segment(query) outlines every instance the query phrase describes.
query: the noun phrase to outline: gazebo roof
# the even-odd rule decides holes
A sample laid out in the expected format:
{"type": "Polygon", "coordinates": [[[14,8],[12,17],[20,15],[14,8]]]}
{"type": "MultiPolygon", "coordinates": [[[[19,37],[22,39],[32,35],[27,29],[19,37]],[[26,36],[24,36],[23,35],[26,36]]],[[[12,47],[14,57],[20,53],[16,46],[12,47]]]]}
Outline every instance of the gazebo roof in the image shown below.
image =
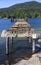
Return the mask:
{"type": "Polygon", "coordinates": [[[11,29],[14,28],[12,29],[17,28],[30,28],[30,24],[29,24],[23,19],[18,19],[18,21],[9,29],[11,29]]]}

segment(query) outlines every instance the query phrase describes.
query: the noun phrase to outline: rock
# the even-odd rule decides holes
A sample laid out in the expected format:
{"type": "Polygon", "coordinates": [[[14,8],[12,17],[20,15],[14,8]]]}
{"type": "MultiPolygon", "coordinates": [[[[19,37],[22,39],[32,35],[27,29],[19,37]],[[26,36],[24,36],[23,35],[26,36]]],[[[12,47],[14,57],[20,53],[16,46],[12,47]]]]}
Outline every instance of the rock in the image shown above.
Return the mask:
{"type": "Polygon", "coordinates": [[[39,60],[39,56],[38,58],[37,54],[32,55],[32,58],[28,59],[30,60],[28,61],[34,65],[41,65],[39,60]]]}
{"type": "Polygon", "coordinates": [[[16,65],[31,65],[33,64],[29,63],[29,61],[22,59],[24,60],[22,60],[15,64],[16,65]]]}
{"type": "Polygon", "coordinates": [[[23,59],[14,65],[41,65],[41,63],[39,59],[40,55],[41,57],[41,52],[39,56],[39,53],[33,55],[32,56],[29,60],[25,60],[23,59]]]}

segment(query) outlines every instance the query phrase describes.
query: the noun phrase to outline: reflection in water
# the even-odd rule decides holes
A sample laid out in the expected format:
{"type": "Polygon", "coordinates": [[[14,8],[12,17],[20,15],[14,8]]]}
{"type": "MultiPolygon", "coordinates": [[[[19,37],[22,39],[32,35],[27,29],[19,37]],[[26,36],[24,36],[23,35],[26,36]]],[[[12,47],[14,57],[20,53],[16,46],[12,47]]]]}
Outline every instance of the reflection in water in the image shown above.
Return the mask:
{"type": "MultiPolygon", "coordinates": [[[[15,63],[21,60],[21,59],[29,59],[31,56],[32,55],[32,43],[29,43],[28,38],[25,39],[21,39],[21,40],[13,39],[13,45],[11,39],[9,39],[9,55],[5,55],[5,51],[6,51],[5,46],[0,47],[2,48],[2,53],[0,54],[0,58],[2,58],[0,59],[0,63],[8,63],[9,62],[9,63],[15,63]],[[4,52],[4,53],[3,53],[4,52]]],[[[37,40],[36,41],[37,41],[37,40]]],[[[36,42],[37,43],[37,42],[36,42]]],[[[6,45],[6,44],[5,44],[6,45]]],[[[36,47],[37,48],[37,47],[36,47]]]]}
{"type": "Polygon", "coordinates": [[[28,45],[28,41],[26,40],[14,40],[13,46],[9,41],[9,55],[2,54],[1,53],[0,58],[2,58],[0,61],[0,63],[6,63],[8,59],[9,63],[15,63],[22,59],[27,59],[31,57],[32,53],[32,49],[29,45],[32,45],[29,43],[28,45]]]}

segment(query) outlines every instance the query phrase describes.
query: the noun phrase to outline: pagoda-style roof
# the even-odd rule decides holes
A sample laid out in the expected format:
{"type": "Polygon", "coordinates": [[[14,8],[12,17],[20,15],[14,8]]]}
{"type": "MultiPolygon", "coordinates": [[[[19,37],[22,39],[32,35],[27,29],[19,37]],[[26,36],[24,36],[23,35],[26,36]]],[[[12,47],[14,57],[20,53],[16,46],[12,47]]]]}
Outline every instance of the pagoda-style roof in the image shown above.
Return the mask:
{"type": "Polygon", "coordinates": [[[23,31],[24,30],[25,32],[28,28],[32,28],[30,26],[30,24],[29,24],[23,19],[18,19],[17,22],[8,30],[14,30],[18,29],[19,32],[19,29],[23,31]]]}
{"type": "Polygon", "coordinates": [[[19,20],[15,23],[16,24],[11,27],[30,27],[30,25],[23,19],[17,19],[19,20]]]}

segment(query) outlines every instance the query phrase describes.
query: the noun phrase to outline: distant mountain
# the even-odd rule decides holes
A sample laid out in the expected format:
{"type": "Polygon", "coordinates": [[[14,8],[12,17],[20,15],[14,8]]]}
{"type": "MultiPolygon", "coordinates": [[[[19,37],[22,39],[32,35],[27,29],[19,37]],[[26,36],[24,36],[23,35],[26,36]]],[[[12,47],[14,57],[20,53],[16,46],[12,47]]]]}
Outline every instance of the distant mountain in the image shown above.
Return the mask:
{"type": "Polygon", "coordinates": [[[34,11],[36,15],[35,16],[35,17],[40,16],[41,17],[40,13],[41,15],[41,3],[34,1],[29,1],[31,2],[19,3],[21,4],[16,4],[7,8],[0,9],[0,17],[5,17],[3,16],[7,17],[10,16],[21,17],[22,19],[23,16],[26,17],[24,16],[29,17],[33,16],[34,11]]]}
{"type": "Polygon", "coordinates": [[[31,2],[27,2],[14,5],[8,8],[12,9],[21,8],[26,9],[24,8],[31,9],[41,9],[41,3],[34,1],[29,1],[31,2]]]}

